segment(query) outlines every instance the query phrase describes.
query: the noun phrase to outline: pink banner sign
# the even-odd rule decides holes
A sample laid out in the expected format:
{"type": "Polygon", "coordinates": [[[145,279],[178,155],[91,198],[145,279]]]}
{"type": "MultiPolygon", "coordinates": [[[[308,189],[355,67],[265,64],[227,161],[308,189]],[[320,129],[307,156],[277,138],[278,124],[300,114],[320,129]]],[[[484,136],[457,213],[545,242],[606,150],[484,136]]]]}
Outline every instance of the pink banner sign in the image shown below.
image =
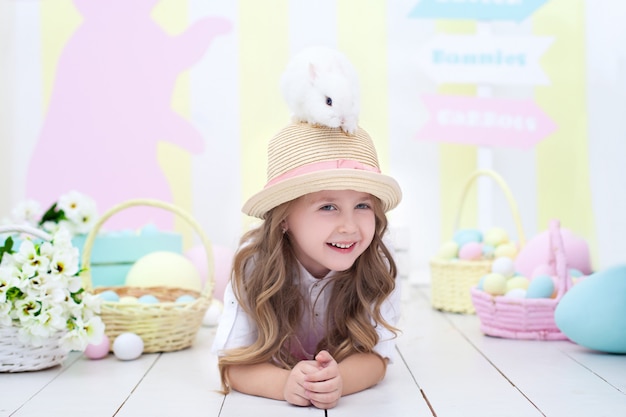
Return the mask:
{"type": "Polygon", "coordinates": [[[556,130],[556,125],[532,100],[481,98],[471,97],[426,95],[422,98],[430,114],[430,120],[418,131],[417,140],[428,140],[485,146],[515,147],[528,149],[535,145],[556,130]]]}

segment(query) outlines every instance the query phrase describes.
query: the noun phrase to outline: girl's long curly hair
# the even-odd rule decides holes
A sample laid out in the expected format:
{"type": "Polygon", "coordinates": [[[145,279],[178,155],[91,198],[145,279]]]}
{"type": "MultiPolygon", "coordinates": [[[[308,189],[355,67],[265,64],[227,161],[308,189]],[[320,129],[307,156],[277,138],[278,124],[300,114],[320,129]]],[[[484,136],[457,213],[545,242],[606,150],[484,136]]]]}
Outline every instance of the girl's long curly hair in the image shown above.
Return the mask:
{"type": "MultiPolygon", "coordinates": [[[[287,202],[269,211],[260,227],[248,231],[241,239],[240,246],[235,255],[231,279],[235,295],[239,303],[258,328],[258,338],[249,346],[228,350],[218,363],[224,394],[230,391],[227,370],[230,365],[246,365],[270,362],[289,370],[299,361],[290,354],[289,347],[300,324],[303,301],[293,273],[298,270],[296,258],[287,233],[283,233],[282,225],[289,212],[292,202],[287,202]]],[[[317,346],[318,350],[326,349],[338,363],[356,352],[370,353],[378,342],[378,335],[371,320],[397,334],[398,329],[385,321],[380,312],[381,305],[394,289],[397,272],[395,263],[382,238],[387,230],[388,222],[379,200],[373,196],[376,231],[371,244],[357,259],[350,269],[334,274],[333,280],[334,284],[328,305],[326,334],[317,346]]]]}

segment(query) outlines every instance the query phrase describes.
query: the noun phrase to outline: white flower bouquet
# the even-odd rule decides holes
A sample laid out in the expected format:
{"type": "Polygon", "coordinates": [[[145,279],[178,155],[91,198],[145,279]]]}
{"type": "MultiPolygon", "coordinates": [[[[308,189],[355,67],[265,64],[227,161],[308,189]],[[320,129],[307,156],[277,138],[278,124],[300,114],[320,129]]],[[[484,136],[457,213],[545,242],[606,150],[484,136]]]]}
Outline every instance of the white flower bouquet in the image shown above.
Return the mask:
{"type": "Polygon", "coordinates": [[[35,200],[26,200],[17,204],[12,211],[12,217],[9,219],[5,219],[5,223],[12,224],[26,225],[43,229],[49,233],[53,233],[62,228],[67,229],[72,236],[80,234],[85,234],[89,232],[97,220],[97,210],[95,201],[91,197],[76,191],[71,191],[60,196],[59,200],[56,202],[44,212],[39,202],[35,200]]]}
{"type": "Polygon", "coordinates": [[[84,350],[89,343],[98,343],[104,333],[104,325],[99,316],[101,300],[96,296],[84,291],[79,273],[79,250],[71,245],[71,233],[63,227],[51,235],[29,226],[0,226],[0,243],[5,242],[0,248],[0,371],[14,371],[44,369],[62,362],[70,350],[84,350]],[[40,239],[32,240],[30,236],[22,235],[18,250],[14,249],[15,242],[9,233],[26,233],[40,239]],[[49,359],[45,359],[47,347],[53,350],[49,359]],[[30,348],[34,353],[29,353],[30,348]]]}

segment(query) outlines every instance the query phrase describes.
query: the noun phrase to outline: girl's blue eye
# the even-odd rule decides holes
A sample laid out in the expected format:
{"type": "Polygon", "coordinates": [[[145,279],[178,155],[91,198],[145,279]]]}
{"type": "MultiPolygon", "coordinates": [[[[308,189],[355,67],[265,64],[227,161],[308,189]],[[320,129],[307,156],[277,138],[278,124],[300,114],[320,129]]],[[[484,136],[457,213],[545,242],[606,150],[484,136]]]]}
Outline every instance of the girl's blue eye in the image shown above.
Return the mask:
{"type": "Polygon", "coordinates": [[[321,207],[320,206],[320,210],[331,211],[329,210],[334,210],[335,208],[334,206],[329,204],[330,205],[325,205],[321,207]]]}
{"type": "Polygon", "coordinates": [[[369,209],[370,207],[370,205],[366,203],[361,203],[356,206],[357,209],[369,209]]]}

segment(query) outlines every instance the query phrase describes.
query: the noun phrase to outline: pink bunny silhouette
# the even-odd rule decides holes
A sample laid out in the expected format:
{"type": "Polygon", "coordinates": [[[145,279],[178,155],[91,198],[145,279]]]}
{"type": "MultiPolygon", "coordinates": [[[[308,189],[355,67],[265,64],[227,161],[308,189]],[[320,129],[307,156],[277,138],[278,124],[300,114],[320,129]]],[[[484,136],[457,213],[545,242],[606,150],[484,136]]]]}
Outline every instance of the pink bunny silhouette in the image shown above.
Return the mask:
{"type": "MultiPolygon", "coordinates": [[[[223,18],[203,18],[178,36],[170,36],[150,18],[150,12],[159,0],[111,0],[105,1],[73,0],[84,19],[63,50],[58,63],[57,74],[48,110],[37,145],[32,155],[27,178],[27,197],[39,200],[45,207],[57,200],[60,195],[73,189],[94,197],[101,213],[116,204],[132,198],[153,198],[172,202],[170,187],[157,159],[157,142],[167,141],[195,154],[204,151],[204,139],[193,126],[171,108],[171,97],[178,74],[198,62],[214,38],[229,31],[233,25],[223,18]]],[[[146,214],[134,208],[112,217],[106,224],[107,228],[139,228],[147,222],[146,214]]],[[[173,214],[155,209],[148,220],[163,229],[172,229],[173,214]]]]}

